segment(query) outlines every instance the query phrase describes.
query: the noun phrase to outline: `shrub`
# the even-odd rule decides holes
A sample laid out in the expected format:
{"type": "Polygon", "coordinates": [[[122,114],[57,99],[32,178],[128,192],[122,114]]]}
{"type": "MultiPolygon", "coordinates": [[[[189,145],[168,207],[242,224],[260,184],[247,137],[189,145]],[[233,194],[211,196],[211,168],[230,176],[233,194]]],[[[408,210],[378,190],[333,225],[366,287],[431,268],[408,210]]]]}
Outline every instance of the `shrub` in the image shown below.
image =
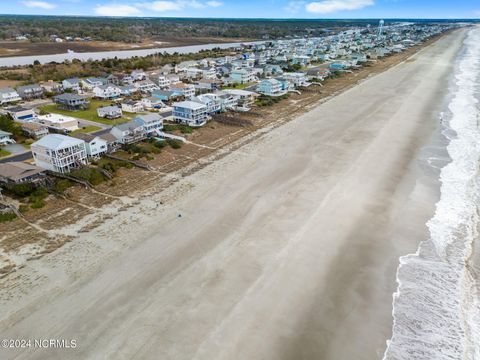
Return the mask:
{"type": "Polygon", "coordinates": [[[14,136],[18,136],[22,134],[21,126],[16,123],[9,117],[5,115],[0,115],[0,130],[1,130],[12,133],[14,136]]]}
{"type": "Polygon", "coordinates": [[[28,205],[24,204],[21,204],[19,207],[19,212],[23,214],[24,213],[28,211],[29,209],[28,205]]]}
{"type": "Polygon", "coordinates": [[[32,202],[31,207],[32,209],[36,209],[41,208],[45,206],[45,204],[43,200],[39,198],[36,199],[32,202]]]}
{"type": "Polygon", "coordinates": [[[168,145],[167,144],[165,141],[162,141],[156,140],[154,144],[153,145],[158,148],[161,149],[168,145]]]}
{"type": "Polygon", "coordinates": [[[170,132],[175,131],[179,131],[184,134],[188,134],[192,133],[194,129],[191,127],[187,125],[173,124],[165,124],[163,128],[164,131],[168,131],[170,132]]]}
{"type": "Polygon", "coordinates": [[[181,145],[180,141],[173,139],[167,139],[166,141],[173,149],[177,149],[181,148],[182,145],[181,145]]]}
{"type": "Polygon", "coordinates": [[[14,213],[10,213],[10,212],[8,213],[0,213],[0,222],[3,222],[10,221],[16,218],[16,215],[14,213]]]}
{"type": "Polygon", "coordinates": [[[29,198],[30,202],[34,203],[37,201],[41,201],[47,197],[48,195],[48,193],[46,189],[42,188],[37,188],[30,194],[29,198]]]}
{"type": "Polygon", "coordinates": [[[27,196],[32,192],[34,188],[32,184],[30,183],[19,183],[21,184],[16,184],[9,187],[8,190],[14,195],[19,197],[23,197],[27,196]]]}
{"type": "Polygon", "coordinates": [[[57,180],[54,187],[56,192],[62,193],[68,188],[72,186],[72,184],[70,180],[66,179],[61,179],[57,180]]]}
{"type": "Polygon", "coordinates": [[[97,169],[89,167],[83,167],[85,168],[78,169],[71,172],[70,175],[79,179],[85,180],[89,182],[93,185],[97,185],[103,182],[105,179],[104,175],[97,169]]]}

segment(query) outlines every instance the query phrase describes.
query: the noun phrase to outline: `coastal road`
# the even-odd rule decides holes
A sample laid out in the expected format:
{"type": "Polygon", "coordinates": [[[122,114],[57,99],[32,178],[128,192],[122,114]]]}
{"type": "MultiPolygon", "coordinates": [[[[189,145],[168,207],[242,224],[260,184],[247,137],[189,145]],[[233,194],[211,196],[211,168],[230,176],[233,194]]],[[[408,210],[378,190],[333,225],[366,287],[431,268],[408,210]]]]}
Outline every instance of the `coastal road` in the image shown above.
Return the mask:
{"type": "Polygon", "coordinates": [[[7,157],[9,158],[0,159],[0,163],[15,162],[24,161],[33,158],[31,151],[27,151],[20,154],[19,154],[7,157]]]}
{"type": "MultiPolygon", "coordinates": [[[[297,119],[267,134],[179,182],[179,189],[189,189],[181,198],[151,211],[130,209],[90,233],[84,233],[60,250],[70,268],[66,272],[58,260],[53,266],[47,259],[59,259],[60,255],[52,254],[29,264],[21,271],[34,267],[51,280],[36,297],[30,297],[28,306],[18,300],[0,313],[2,339],[76,339],[76,349],[0,349],[1,359],[189,359],[362,360],[381,359],[391,331],[392,294],[396,289],[395,275],[399,256],[415,251],[420,241],[428,236],[425,223],[432,215],[438,191],[435,175],[425,168],[424,146],[433,140],[453,61],[462,43],[464,31],[458,31],[445,36],[410,59],[325,102],[297,119]],[[96,258],[101,251],[91,248],[87,258],[74,265],[75,255],[89,242],[95,242],[98,248],[114,249],[120,253],[108,261],[96,258]]],[[[140,206],[159,202],[164,197],[160,192],[140,201],[140,206]]]]}

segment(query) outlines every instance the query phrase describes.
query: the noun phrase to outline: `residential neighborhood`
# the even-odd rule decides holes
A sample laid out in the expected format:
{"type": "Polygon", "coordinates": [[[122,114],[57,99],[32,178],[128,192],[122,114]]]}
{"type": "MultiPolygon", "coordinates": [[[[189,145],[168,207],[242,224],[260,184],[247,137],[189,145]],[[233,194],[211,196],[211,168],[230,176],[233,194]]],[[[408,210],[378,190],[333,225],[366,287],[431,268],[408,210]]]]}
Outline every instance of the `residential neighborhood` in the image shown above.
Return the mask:
{"type": "MultiPolygon", "coordinates": [[[[235,116],[251,113],[253,108],[271,105],[286,98],[292,93],[301,94],[311,87],[321,87],[325,80],[374,64],[378,59],[403,51],[449,29],[449,25],[394,24],[375,28],[356,28],[317,38],[299,38],[260,42],[235,48],[230,56],[186,61],[153,69],[135,69],[126,73],[115,72],[82,78],[67,78],[58,82],[50,81],[0,89],[0,113],[12,120],[21,130],[17,134],[0,128],[1,162],[18,163],[24,161],[37,168],[60,174],[68,174],[106,156],[117,156],[116,152],[144,143],[152,143],[162,147],[161,142],[182,143],[187,139],[171,130],[180,127],[185,134],[203,127],[210,121],[222,119],[233,125],[235,116]]],[[[0,168],[0,175],[8,180],[8,174],[1,174],[0,168]]],[[[36,178],[42,174],[34,170],[36,178]]]]}

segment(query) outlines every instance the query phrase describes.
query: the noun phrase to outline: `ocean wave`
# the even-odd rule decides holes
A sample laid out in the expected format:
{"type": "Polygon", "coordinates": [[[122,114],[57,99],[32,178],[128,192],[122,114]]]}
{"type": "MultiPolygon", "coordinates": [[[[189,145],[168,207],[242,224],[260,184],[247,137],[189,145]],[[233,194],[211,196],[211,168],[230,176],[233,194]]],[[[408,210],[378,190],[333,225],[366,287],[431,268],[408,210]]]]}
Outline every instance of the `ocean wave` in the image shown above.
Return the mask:
{"type": "Polygon", "coordinates": [[[427,223],[431,237],[421,243],[416,253],[402,257],[397,273],[398,291],[394,294],[393,307],[394,324],[391,338],[387,343],[384,360],[447,359],[462,359],[471,360],[480,359],[480,302],[478,265],[474,264],[480,257],[475,252],[479,244],[477,229],[480,224],[479,206],[480,202],[480,176],[479,172],[480,150],[480,118],[477,98],[480,86],[480,29],[476,28],[469,31],[464,43],[464,49],[455,67],[455,84],[451,90],[452,96],[444,122],[448,129],[448,153],[452,161],[442,168],[440,175],[441,185],[441,194],[434,217],[427,223]],[[450,136],[453,129],[455,136],[450,136]]]}

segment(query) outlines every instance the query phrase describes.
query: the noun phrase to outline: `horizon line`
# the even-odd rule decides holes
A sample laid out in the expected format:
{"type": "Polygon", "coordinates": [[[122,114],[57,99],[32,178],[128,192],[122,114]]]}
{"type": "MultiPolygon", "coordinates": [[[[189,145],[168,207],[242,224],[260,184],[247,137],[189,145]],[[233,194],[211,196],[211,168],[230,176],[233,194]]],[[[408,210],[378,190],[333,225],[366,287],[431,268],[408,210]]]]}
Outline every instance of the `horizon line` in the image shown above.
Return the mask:
{"type": "Polygon", "coordinates": [[[213,20],[217,19],[222,20],[255,20],[259,21],[264,20],[271,20],[269,21],[278,20],[298,21],[311,20],[325,20],[329,21],[342,20],[390,20],[394,21],[407,20],[411,20],[415,21],[422,20],[427,20],[432,21],[436,20],[449,21],[461,21],[463,20],[480,22],[480,18],[441,18],[411,17],[413,18],[401,17],[396,18],[388,17],[368,17],[350,18],[346,17],[330,18],[265,18],[243,17],[197,17],[191,16],[187,17],[177,16],[111,16],[89,15],[56,14],[0,14],[0,16],[22,16],[45,17],[52,17],[93,18],[118,19],[183,19],[187,20],[192,19],[200,19],[213,20]]]}

